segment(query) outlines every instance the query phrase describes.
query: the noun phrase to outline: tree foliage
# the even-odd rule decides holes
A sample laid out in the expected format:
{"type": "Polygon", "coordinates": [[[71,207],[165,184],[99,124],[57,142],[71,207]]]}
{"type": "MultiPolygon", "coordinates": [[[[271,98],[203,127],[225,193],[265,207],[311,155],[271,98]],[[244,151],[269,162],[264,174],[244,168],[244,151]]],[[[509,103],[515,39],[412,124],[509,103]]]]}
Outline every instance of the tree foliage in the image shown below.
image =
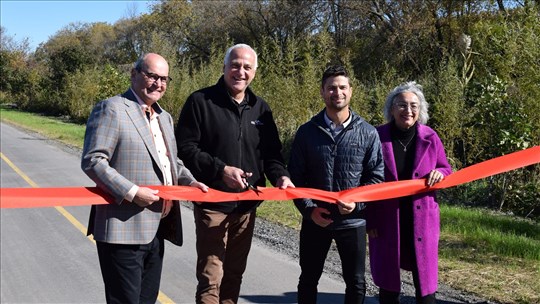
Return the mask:
{"type": "MultiPolygon", "coordinates": [[[[115,23],[70,23],[31,53],[25,40],[18,43],[2,29],[0,55],[0,101],[14,103],[24,109],[68,116],[77,121],[85,121],[96,101],[125,91],[129,82],[129,72],[135,60],[144,52],[158,52],[169,60],[173,81],[161,102],[162,106],[176,116],[190,92],[215,83],[221,74],[225,49],[235,43],[248,43],[258,51],[259,67],[252,88],[270,103],[287,153],[297,127],[323,108],[320,96],[320,75],[327,65],[337,63],[347,66],[351,72],[354,91],[351,107],[374,125],[383,123],[382,106],[389,91],[402,82],[414,79],[423,85],[430,105],[430,125],[439,133],[453,167],[457,169],[497,156],[540,144],[540,21],[540,1],[498,0],[374,1],[332,0],[323,1],[263,0],[243,1],[163,0],[151,2],[150,13],[122,19],[115,23]]],[[[487,205],[529,216],[540,216],[539,188],[540,168],[536,166],[497,176],[485,181],[461,186],[445,193],[452,201],[487,205]]]]}

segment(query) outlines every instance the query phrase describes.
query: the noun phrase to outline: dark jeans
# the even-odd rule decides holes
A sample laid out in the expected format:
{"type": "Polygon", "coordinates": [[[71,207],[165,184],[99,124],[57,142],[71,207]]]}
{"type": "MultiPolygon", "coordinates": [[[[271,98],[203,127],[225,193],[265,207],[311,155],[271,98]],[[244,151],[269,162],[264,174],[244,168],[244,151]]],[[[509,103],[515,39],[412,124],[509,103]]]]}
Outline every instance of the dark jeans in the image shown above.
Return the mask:
{"type": "Polygon", "coordinates": [[[333,239],[336,244],[341,261],[343,277],[346,285],[345,296],[345,303],[363,303],[366,289],[365,274],[366,234],[365,225],[355,228],[339,230],[328,230],[317,225],[310,221],[303,221],[300,236],[300,261],[301,273],[298,286],[298,304],[306,303],[313,304],[317,302],[317,289],[318,283],[323,271],[325,261],[333,239]]]}
{"type": "Polygon", "coordinates": [[[102,275],[104,282],[106,299],[107,303],[155,303],[158,296],[161,276],[164,251],[164,241],[155,237],[150,244],[140,245],[113,244],[101,242],[96,242],[102,275]]]}

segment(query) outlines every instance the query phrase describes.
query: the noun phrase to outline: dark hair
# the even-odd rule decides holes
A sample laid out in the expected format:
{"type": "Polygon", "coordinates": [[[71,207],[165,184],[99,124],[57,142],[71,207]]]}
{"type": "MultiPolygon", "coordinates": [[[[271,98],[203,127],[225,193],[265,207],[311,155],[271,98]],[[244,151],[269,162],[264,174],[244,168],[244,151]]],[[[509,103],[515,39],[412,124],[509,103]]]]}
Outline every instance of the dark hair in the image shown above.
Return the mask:
{"type": "Polygon", "coordinates": [[[321,87],[324,87],[325,82],[329,77],[343,76],[349,79],[349,75],[345,67],[341,66],[334,65],[326,68],[326,69],[323,73],[321,83],[321,87]]]}

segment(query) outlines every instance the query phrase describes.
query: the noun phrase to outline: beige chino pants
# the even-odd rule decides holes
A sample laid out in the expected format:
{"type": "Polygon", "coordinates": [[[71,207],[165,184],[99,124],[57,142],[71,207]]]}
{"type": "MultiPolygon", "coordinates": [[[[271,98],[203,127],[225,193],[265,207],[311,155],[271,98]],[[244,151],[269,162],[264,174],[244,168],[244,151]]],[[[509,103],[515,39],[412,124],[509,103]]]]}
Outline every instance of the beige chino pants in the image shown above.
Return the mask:
{"type": "Polygon", "coordinates": [[[197,261],[196,274],[198,282],[196,294],[196,303],[213,304],[224,303],[238,303],[243,274],[246,268],[248,256],[251,246],[256,215],[255,211],[245,214],[227,214],[217,211],[204,209],[195,204],[194,213],[196,232],[196,239],[197,261]]]}

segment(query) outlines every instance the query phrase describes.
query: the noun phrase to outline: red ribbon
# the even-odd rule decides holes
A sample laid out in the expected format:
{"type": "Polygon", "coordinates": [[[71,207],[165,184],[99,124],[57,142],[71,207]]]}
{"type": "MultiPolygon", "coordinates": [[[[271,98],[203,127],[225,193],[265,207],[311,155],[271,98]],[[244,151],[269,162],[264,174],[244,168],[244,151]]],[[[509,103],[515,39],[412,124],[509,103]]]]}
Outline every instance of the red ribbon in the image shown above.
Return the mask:
{"type": "MultiPolygon", "coordinates": [[[[199,189],[186,186],[147,186],[160,191],[157,195],[164,199],[212,202],[247,200],[289,200],[297,198],[310,198],[333,203],[339,199],[344,201],[367,202],[404,196],[451,187],[530,165],[540,163],[540,145],[482,162],[462,169],[448,176],[442,181],[431,187],[425,186],[425,179],[407,180],[369,185],[338,192],[332,192],[309,188],[288,188],[283,190],[275,188],[258,187],[261,192],[257,193],[251,190],[239,193],[230,193],[211,189],[205,194],[199,189]]],[[[61,206],[75,206],[92,205],[112,203],[112,198],[100,189],[96,187],[66,187],[64,188],[0,188],[0,208],[27,208],[61,206]]]]}

